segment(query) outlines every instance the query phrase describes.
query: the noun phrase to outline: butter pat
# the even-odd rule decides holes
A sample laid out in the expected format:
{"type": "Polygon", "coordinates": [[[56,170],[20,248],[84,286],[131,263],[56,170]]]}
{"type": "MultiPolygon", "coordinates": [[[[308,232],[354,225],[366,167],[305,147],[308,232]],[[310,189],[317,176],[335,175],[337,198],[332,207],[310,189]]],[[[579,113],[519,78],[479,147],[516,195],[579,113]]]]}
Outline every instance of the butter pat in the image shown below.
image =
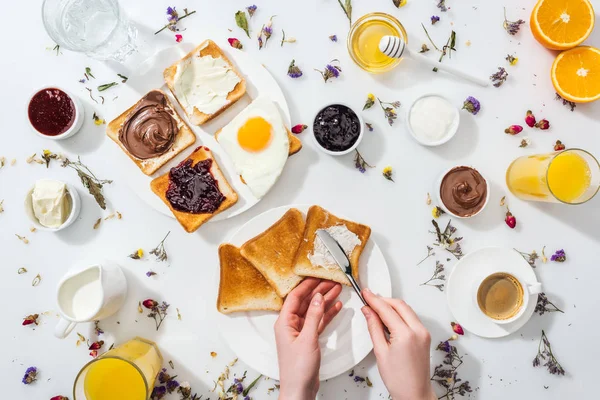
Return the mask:
{"type": "MultiPolygon", "coordinates": [[[[361,244],[361,240],[356,234],[352,232],[344,225],[336,225],[325,229],[339,244],[341,246],[348,258],[350,258],[355,248],[361,244]]],[[[308,255],[308,258],[312,265],[316,267],[322,267],[331,270],[340,268],[339,266],[318,235],[315,235],[314,248],[313,253],[308,255]]]]}
{"type": "Polygon", "coordinates": [[[41,225],[50,228],[58,228],[66,221],[71,211],[71,206],[67,189],[65,184],[61,182],[53,180],[42,180],[37,181],[31,194],[32,206],[34,215],[41,225]]]}
{"type": "Polygon", "coordinates": [[[174,79],[174,85],[175,93],[181,104],[186,110],[189,115],[193,115],[194,108],[203,113],[208,115],[213,114],[230,102],[227,99],[228,94],[232,92],[241,79],[227,62],[221,58],[214,58],[209,55],[200,57],[194,56],[182,61],[178,64],[174,79]]]}

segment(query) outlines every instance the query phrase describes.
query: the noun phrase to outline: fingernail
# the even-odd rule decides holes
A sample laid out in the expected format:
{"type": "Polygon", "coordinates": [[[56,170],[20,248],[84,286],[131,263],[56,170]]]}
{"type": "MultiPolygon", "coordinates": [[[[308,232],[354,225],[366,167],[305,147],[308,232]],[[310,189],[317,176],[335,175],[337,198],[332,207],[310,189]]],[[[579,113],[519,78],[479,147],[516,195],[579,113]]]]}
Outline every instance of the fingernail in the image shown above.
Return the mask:
{"type": "Polygon", "coordinates": [[[312,305],[315,306],[319,306],[322,304],[323,300],[323,296],[319,293],[317,293],[313,298],[312,305]]]}
{"type": "Polygon", "coordinates": [[[366,307],[364,307],[361,309],[365,317],[368,318],[371,316],[370,310],[366,307]]]}

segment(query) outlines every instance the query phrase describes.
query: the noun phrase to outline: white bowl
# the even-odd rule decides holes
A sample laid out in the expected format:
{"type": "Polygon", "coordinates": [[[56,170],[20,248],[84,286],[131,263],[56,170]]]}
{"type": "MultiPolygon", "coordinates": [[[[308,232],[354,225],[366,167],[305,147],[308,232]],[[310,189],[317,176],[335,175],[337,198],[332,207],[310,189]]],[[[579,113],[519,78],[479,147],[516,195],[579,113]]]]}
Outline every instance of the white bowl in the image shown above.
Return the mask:
{"type": "Polygon", "coordinates": [[[483,175],[480,170],[472,166],[461,165],[457,165],[450,168],[443,173],[438,180],[435,187],[435,195],[439,205],[445,212],[452,216],[456,218],[463,219],[468,219],[476,216],[482,213],[485,208],[489,202],[490,197],[491,187],[489,181],[483,175]],[[443,202],[441,198],[441,184],[444,177],[453,169],[462,166],[471,168],[479,172],[485,181],[486,183],[486,198],[484,203],[481,209],[476,213],[469,216],[460,216],[455,214],[449,210],[443,202]]]}
{"type": "Polygon", "coordinates": [[[34,133],[41,137],[52,140],[62,140],[70,137],[79,131],[83,124],[85,115],[84,108],[78,98],[68,91],[56,85],[48,86],[40,88],[33,93],[29,98],[26,109],[26,118],[29,125],[34,133]],[[70,128],[62,134],[52,136],[41,133],[34,127],[29,118],[29,106],[33,97],[41,91],[47,89],[59,89],[68,95],[74,103],[75,109],[75,120],[70,128]]]}
{"type": "Polygon", "coordinates": [[[312,122],[311,128],[313,141],[320,150],[327,154],[334,156],[339,156],[351,153],[356,149],[362,140],[364,135],[365,127],[364,121],[360,115],[352,107],[345,103],[341,102],[333,102],[335,103],[328,104],[320,108],[314,115],[312,122]],[[360,127],[359,135],[356,141],[349,149],[342,151],[332,151],[325,148],[317,141],[314,131],[314,122],[318,114],[325,108],[334,105],[341,105],[346,107],[350,109],[357,117],[359,121],[360,127]]]}
{"type": "Polygon", "coordinates": [[[36,229],[43,231],[50,231],[54,232],[62,230],[73,224],[79,215],[81,210],[81,199],[75,187],[67,183],[66,182],[67,194],[71,200],[71,209],[68,217],[62,225],[56,228],[47,227],[41,224],[35,216],[32,203],[32,193],[35,187],[31,187],[26,194],[24,204],[25,208],[25,212],[36,229]]]}
{"type": "Polygon", "coordinates": [[[450,100],[443,96],[434,93],[430,93],[421,96],[414,100],[408,109],[407,108],[405,119],[407,128],[413,138],[419,143],[425,146],[432,147],[438,146],[442,145],[446,143],[454,137],[458,129],[460,122],[460,111],[458,107],[454,106],[450,100]],[[420,100],[427,97],[436,97],[445,100],[455,111],[455,119],[453,124],[450,129],[442,139],[435,141],[427,141],[417,136],[412,127],[411,124],[410,114],[415,104],[420,100]]]}

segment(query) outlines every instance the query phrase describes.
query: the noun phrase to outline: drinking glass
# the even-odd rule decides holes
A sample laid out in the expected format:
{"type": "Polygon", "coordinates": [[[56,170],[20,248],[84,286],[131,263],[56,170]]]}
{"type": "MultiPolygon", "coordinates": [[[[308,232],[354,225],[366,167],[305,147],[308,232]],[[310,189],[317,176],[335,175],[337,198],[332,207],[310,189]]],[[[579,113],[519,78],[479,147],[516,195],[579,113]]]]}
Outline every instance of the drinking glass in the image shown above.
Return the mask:
{"type": "Polygon", "coordinates": [[[73,396],[75,400],[112,400],[116,399],[141,400],[149,400],[153,389],[155,380],[162,366],[163,358],[157,346],[154,342],[139,337],[135,337],[127,342],[101,355],[84,366],[76,377],[73,389],[73,396]]]}
{"type": "Polygon", "coordinates": [[[593,198],[598,192],[600,188],[600,163],[593,155],[583,149],[569,149],[565,151],[519,157],[513,161],[506,171],[506,182],[509,189],[515,196],[523,200],[572,204],[582,204],[593,198]]]}
{"type": "Polygon", "coordinates": [[[118,0],[44,0],[42,7],[42,17],[45,28],[50,37],[61,47],[72,51],[84,53],[93,58],[101,60],[107,60],[111,59],[121,63],[129,56],[137,50],[136,40],[138,35],[137,28],[132,24],[119,6],[118,0]]]}

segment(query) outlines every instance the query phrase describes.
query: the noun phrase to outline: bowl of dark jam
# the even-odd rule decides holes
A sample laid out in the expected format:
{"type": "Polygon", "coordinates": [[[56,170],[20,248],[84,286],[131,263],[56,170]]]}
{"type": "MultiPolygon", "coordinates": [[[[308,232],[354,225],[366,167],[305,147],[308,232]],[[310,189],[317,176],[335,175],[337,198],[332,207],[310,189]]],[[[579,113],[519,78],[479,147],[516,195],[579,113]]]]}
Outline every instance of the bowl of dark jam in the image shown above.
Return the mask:
{"type": "Polygon", "coordinates": [[[78,99],[63,89],[53,86],[41,88],[31,96],[27,110],[28,120],[34,132],[45,138],[53,140],[58,140],[65,139],[73,135],[81,128],[84,118],[84,110],[78,99]]]}
{"type": "Polygon", "coordinates": [[[347,154],[355,150],[361,141],[364,133],[364,123],[359,114],[354,111],[348,106],[342,103],[334,103],[321,108],[317,113],[313,122],[313,137],[318,147],[323,151],[328,154],[336,156],[347,154]]]}

